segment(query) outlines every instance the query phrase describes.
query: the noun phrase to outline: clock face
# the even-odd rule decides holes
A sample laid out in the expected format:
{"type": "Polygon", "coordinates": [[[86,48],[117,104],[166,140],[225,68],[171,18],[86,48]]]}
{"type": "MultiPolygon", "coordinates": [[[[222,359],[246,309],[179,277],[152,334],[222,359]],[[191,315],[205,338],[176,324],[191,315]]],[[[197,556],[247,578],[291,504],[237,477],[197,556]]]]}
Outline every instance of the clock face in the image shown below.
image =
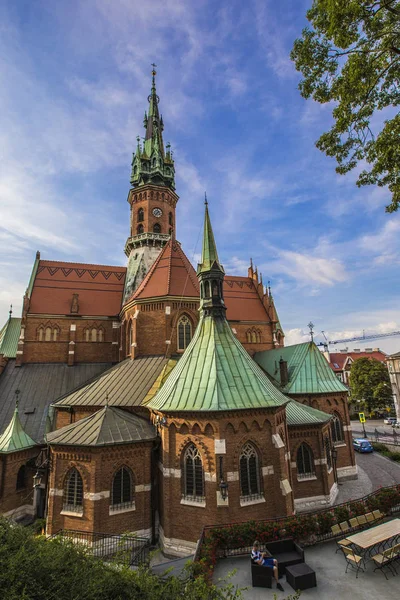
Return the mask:
{"type": "Polygon", "coordinates": [[[159,208],[154,208],[152,212],[153,215],[158,218],[162,216],[163,213],[161,209],[159,208]]]}

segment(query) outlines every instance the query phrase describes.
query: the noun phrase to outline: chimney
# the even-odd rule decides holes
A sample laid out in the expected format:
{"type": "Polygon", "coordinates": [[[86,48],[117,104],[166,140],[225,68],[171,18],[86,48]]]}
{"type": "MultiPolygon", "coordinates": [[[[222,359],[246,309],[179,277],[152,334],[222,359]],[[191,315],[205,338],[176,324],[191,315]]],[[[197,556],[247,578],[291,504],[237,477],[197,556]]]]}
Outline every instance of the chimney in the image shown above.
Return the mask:
{"type": "Polygon", "coordinates": [[[279,362],[280,372],[280,376],[281,386],[283,387],[287,384],[289,379],[288,376],[288,368],[287,361],[284,361],[282,357],[281,357],[279,362]]]}

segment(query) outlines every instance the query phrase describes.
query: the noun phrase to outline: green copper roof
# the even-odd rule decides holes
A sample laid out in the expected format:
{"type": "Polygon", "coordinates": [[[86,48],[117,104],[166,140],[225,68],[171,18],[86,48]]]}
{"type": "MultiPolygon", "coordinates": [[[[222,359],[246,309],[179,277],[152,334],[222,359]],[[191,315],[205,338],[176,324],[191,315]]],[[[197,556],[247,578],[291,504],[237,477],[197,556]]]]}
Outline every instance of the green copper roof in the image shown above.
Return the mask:
{"type": "Polygon", "coordinates": [[[294,400],[290,400],[286,407],[286,414],[288,426],[321,424],[329,421],[332,417],[332,415],[300,403],[294,400]]]}
{"type": "Polygon", "coordinates": [[[91,446],[100,446],[131,443],[156,439],[156,430],[151,423],[136,415],[114,407],[105,406],[105,407],[89,416],[74,423],[52,432],[46,435],[46,440],[49,444],[60,445],[91,446]]]}
{"type": "Polygon", "coordinates": [[[286,404],[288,400],[271,382],[249,355],[234,335],[226,319],[217,319],[212,316],[201,316],[198,326],[190,344],[162,388],[145,406],[165,412],[180,411],[219,411],[274,407],[286,404]]]}
{"type": "Polygon", "coordinates": [[[37,444],[29,435],[25,433],[20,420],[17,407],[16,407],[11,421],[5,431],[0,437],[0,453],[5,453],[14,452],[36,446],[37,444]]]}
{"type": "Polygon", "coordinates": [[[316,345],[312,341],[300,344],[256,353],[254,359],[271,377],[285,394],[307,394],[340,393],[347,392],[348,390],[337,377],[330,367],[325,358],[316,345]],[[281,386],[280,369],[279,362],[281,358],[287,362],[289,380],[287,384],[281,386]]]}
{"type": "Polygon", "coordinates": [[[0,355],[3,355],[8,358],[15,358],[16,356],[21,327],[21,318],[10,317],[4,326],[0,331],[0,355]]]}
{"type": "Polygon", "coordinates": [[[40,253],[38,250],[36,253],[35,261],[33,266],[31,275],[26,292],[27,297],[30,298],[32,293],[34,283],[38,268],[40,260],[40,253]]]}
{"type": "Polygon", "coordinates": [[[220,265],[216,245],[208,210],[208,204],[206,200],[205,207],[205,213],[203,235],[203,239],[201,263],[198,266],[197,273],[209,271],[215,266],[224,272],[222,266],[220,265]]]}

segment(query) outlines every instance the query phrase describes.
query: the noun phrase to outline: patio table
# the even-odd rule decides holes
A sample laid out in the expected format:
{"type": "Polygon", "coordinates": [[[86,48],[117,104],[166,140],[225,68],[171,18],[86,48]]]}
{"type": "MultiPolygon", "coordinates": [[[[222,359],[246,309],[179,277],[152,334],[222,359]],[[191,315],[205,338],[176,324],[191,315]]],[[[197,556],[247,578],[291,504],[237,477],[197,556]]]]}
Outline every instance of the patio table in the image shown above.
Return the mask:
{"type": "Polygon", "coordinates": [[[348,540],[359,548],[363,550],[363,559],[370,558],[371,551],[375,549],[379,552],[384,549],[386,544],[391,540],[400,536],[400,519],[397,518],[359,533],[353,535],[346,538],[348,540]]]}

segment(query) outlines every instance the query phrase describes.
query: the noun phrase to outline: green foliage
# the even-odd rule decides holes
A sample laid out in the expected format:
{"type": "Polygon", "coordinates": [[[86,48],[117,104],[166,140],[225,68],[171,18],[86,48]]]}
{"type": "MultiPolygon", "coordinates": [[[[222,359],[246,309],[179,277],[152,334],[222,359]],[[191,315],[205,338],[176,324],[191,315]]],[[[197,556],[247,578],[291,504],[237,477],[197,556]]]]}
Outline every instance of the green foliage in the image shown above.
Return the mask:
{"type": "Polygon", "coordinates": [[[386,445],[378,442],[374,442],[373,445],[374,450],[378,451],[378,452],[396,462],[400,462],[400,452],[394,452],[389,449],[386,445]]]}
{"type": "Polygon", "coordinates": [[[341,174],[347,173],[359,163],[370,165],[370,169],[361,172],[357,181],[358,187],[372,184],[389,187],[393,200],[386,210],[391,213],[399,208],[400,198],[400,115],[392,110],[400,105],[400,0],[388,0],[380,2],[372,0],[313,0],[312,8],[306,13],[311,26],[304,29],[301,38],[295,41],[291,54],[296,67],[304,76],[298,87],[302,96],[323,103],[333,102],[334,123],[330,131],[324,133],[317,142],[317,147],[328,155],[336,158],[338,164],[336,171],[341,174]],[[391,116],[380,126],[375,124],[387,116],[391,116]]]}
{"type": "Polygon", "coordinates": [[[392,393],[388,370],[384,364],[372,358],[363,357],[354,361],[351,366],[350,375],[350,380],[351,400],[365,402],[369,411],[379,408],[383,408],[392,405],[393,401],[392,393]]]}
{"type": "Polygon", "coordinates": [[[169,600],[174,599],[197,600],[239,600],[242,592],[231,583],[222,582],[217,586],[211,585],[205,577],[200,574],[196,578],[192,577],[192,565],[187,565],[187,576],[181,579],[167,574],[161,578],[153,574],[144,566],[135,571],[123,567],[116,568],[88,555],[84,546],[69,541],[56,539],[48,541],[42,536],[34,536],[31,530],[12,524],[4,519],[0,519],[0,590],[7,590],[7,600],[169,600]]]}

